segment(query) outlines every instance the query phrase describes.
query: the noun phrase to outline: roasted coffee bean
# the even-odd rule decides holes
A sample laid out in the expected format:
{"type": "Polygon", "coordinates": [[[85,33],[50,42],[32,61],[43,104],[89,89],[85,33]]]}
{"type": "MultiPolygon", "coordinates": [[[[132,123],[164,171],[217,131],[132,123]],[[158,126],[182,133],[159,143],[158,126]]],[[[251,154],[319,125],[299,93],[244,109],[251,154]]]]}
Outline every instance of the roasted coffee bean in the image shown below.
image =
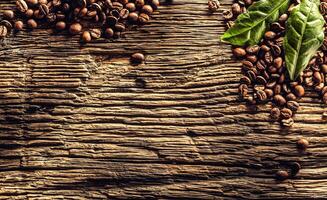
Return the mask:
{"type": "Polygon", "coordinates": [[[276,84],[274,88],[273,89],[275,95],[276,93],[276,95],[281,93],[281,90],[282,88],[280,84],[276,84]]]}
{"type": "Polygon", "coordinates": [[[246,84],[247,85],[249,85],[253,82],[250,80],[251,79],[246,76],[243,76],[240,80],[240,82],[246,84]]]}
{"type": "Polygon", "coordinates": [[[149,20],[149,15],[145,14],[146,13],[141,13],[139,16],[138,20],[140,24],[144,24],[148,22],[149,20]]]}
{"type": "Polygon", "coordinates": [[[282,110],[281,108],[281,116],[283,119],[287,119],[291,118],[293,114],[291,110],[287,108],[283,108],[282,110]]]}
{"type": "Polygon", "coordinates": [[[277,83],[275,80],[269,80],[266,86],[269,88],[271,88],[271,89],[275,87],[277,83]]]}
{"type": "Polygon", "coordinates": [[[119,4],[120,3],[124,5],[126,5],[128,2],[128,0],[119,0],[119,4]]]}
{"type": "Polygon", "coordinates": [[[43,4],[42,3],[39,7],[39,11],[40,15],[44,15],[45,16],[49,14],[49,9],[47,5],[43,4]]]}
{"type": "Polygon", "coordinates": [[[239,92],[241,97],[243,98],[247,96],[248,94],[248,86],[245,84],[241,84],[239,87],[239,92]]]}
{"type": "Polygon", "coordinates": [[[277,45],[271,45],[271,50],[274,57],[280,56],[282,52],[281,48],[277,45]]]}
{"type": "Polygon", "coordinates": [[[95,28],[94,29],[90,29],[89,32],[89,33],[92,38],[99,39],[100,38],[102,33],[101,34],[101,29],[95,28]]]}
{"type": "Polygon", "coordinates": [[[244,0],[244,4],[247,6],[249,6],[253,4],[253,0],[244,0]]]}
{"type": "Polygon", "coordinates": [[[91,42],[92,38],[90,32],[88,31],[84,31],[81,36],[81,38],[82,42],[86,43],[91,42]]]}
{"type": "Polygon", "coordinates": [[[297,97],[303,97],[305,93],[305,91],[303,87],[304,86],[298,85],[294,87],[294,92],[297,97]]]}
{"type": "Polygon", "coordinates": [[[109,28],[106,28],[105,32],[105,36],[108,38],[112,38],[114,36],[114,32],[113,29],[109,28]]]}
{"type": "MultiPolygon", "coordinates": [[[[48,0],[38,0],[38,3],[41,4],[47,4],[48,2],[48,0]]],[[[79,0],[77,0],[77,1],[78,1],[79,0]]]]}
{"type": "Polygon", "coordinates": [[[13,11],[11,10],[5,10],[3,13],[4,18],[10,20],[12,20],[15,16],[13,11]]]}
{"type": "Polygon", "coordinates": [[[248,77],[251,81],[251,82],[255,82],[257,77],[255,72],[252,70],[247,71],[246,73],[248,77]]]}
{"type": "Polygon", "coordinates": [[[289,175],[287,171],[283,170],[279,170],[276,174],[276,179],[280,181],[283,181],[289,178],[289,175]]]}
{"type": "Polygon", "coordinates": [[[34,13],[35,12],[31,9],[29,9],[25,12],[25,16],[28,18],[29,18],[33,17],[34,13]]]}
{"type": "Polygon", "coordinates": [[[285,73],[281,74],[278,80],[278,84],[279,82],[281,84],[285,82],[285,74],[283,74],[285,73]]]}
{"type": "Polygon", "coordinates": [[[33,29],[37,28],[38,24],[37,23],[34,19],[29,19],[27,22],[27,26],[31,29],[33,29]]]}
{"type": "Polygon", "coordinates": [[[286,127],[290,127],[293,126],[294,122],[293,118],[288,118],[290,119],[284,119],[281,121],[282,125],[286,127]]]}
{"type": "Polygon", "coordinates": [[[242,11],[241,7],[238,3],[234,3],[232,6],[232,13],[237,16],[238,15],[242,13],[242,11]]]}
{"type": "Polygon", "coordinates": [[[323,80],[321,75],[320,72],[317,71],[313,73],[313,81],[319,84],[319,83],[323,82],[321,81],[323,80]]]}
{"type": "Polygon", "coordinates": [[[19,11],[23,13],[24,13],[28,10],[28,6],[26,2],[23,0],[17,0],[16,2],[16,6],[19,11]]]}
{"type": "Polygon", "coordinates": [[[16,21],[14,25],[14,29],[17,31],[19,31],[23,30],[23,27],[24,25],[22,21],[16,21]]]}
{"type": "Polygon", "coordinates": [[[269,51],[265,53],[264,58],[265,62],[268,64],[272,64],[273,60],[273,58],[270,51],[269,51]]]}
{"type": "Polygon", "coordinates": [[[254,67],[252,62],[245,60],[243,61],[242,62],[242,67],[244,71],[247,71],[253,68],[254,67]]]}
{"type": "Polygon", "coordinates": [[[129,10],[127,9],[122,9],[119,14],[121,20],[122,19],[127,19],[129,15],[129,10]]]}
{"type": "Polygon", "coordinates": [[[262,90],[266,89],[265,88],[265,86],[260,84],[255,84],[257,85],[253,85],[255,86],[253,87],[255,91],[262,90]]]}
{"type": "Polygon", "coordinates": [[[134,3],[129,3],[127,4],[126,4],[125,8],[129,10],[131,12],[135,11],[136,9],[136,7],[134,3]]]}
{"type": "Polygon", "coordinates": [[[307,140],[303,138],[302,138],[298,140],[296,144],[298,149],[302,151],[306,151],[309,146],[309,144],[308,140],[307,140]]]}
{"type": "Polygon", "coordinates": [[[275,22],[271,24],[271,30],[272,30],[278,33],[279,32],[281,32],[285,30],[285,29],[279,22],[275,22]]]}
{"type": "Polygon", "coordinates": [[[259,52],[260,48],[258,45],[253,45],[255,46],[250,46],[246,48],[246,52],[250,54],[257,54],[259,52]]]}
{"type": "Polygon", "coordinates": [[[315,86],[315,91],[319,92],[322,91],[323,87],[324,89],[324,83],[321,83],[315,86]]]}
{"type": "Polygon", "coordinates": [[[278,69],[282,67],[283,59],[280,57],[278,57],[274,59],[274,67],[276,67],[278,69]]]}
{"type": "Polygon", "coordinates": [[[257,56],[255,55],[246,55],[246,59],[251,62],[253,63],[257,62],[257,56]]]}
{"type": "Polygon", "coordinates": [[[297,97],[292,93],[288,93],[285,98],[289,101],[293,101],[297,99],[297,97]]]}
{"type": "Polygon", "coordinates": [[[272,31],[267,31],[269,32],[266,32],[264,36],[267,40],[271,40],[275,38],[276,37],[276,33],[272,31]]]}
{"type": "Polygon", "coordinates": [[[279,18],[278,22],[279,21],[281,23],[283,23],[287,21],[288,17],[288,15],[286,14],[282,14],[279,18]]]}
{"type": "Polygon", "coordinates": [[[266,85],[267,83],[266,79],[265,78],[261,76],[257,76],[256,79],[256,81],[260,84],[266,85]]]}
{"type": "Polygon", "coordinates": [[[274,100],[277,105],[282,106],[286,104],[286,101],[284,97],[278,94],[274,96],[274,100]]]}
{"type": "Polygon", "coordinates": [[[266,52],[270,51],[270,47],[269,47],[266,45],[261,45],[260,50],[264,52],[266,52]]]}
{"type": "Polygon", "coordinates": [[[288,108],[293,111],[297,111],[299,108],[299,103],[295,101],[288,101],[287,104],[287,108],[288,108]]]}
{"type": "Polygon", "coordinates": [[[238,47],[236,48],[234,48],[233,51],[234,56],[238,57],[242,57],[246,55],[246,51],[242,48],[238,47]]]}
{"type": "Polygon", "coordinates": [[[208,8],[210,12],[216,12],[220,6],[220,4],[218,0],[208,0],[208,8]]]}
{"type": "Polygon", "coordinates": [[[8,34],[12,29],[13,27],[12,23],[11,23],[7,20],[2,20],[1,22],[0,20],[0,25],[2,25],[6,27],[7,29],[8,34]]]}
{"type": "Polygon", "coordinates": [[[326,74],[327,74],[327,64],[323,64],[322,66],[321,64],[321,71],[326,74]]]}
{"type": "Polygon", "coordinates": [[[0,25],[0,38],[3,38],[7,36],[8,32],[8,30],[6,26],[2,25],[0,25]]]}
{"type": "Polygon", "coordinates": [[[133,12],[129,14],[128,19],[131,23],[136,23],[137,22],[139,17],[137,13],[135,12],[133,12]]]}
{"type": "Polygon", "coordinates": [[[159,0],[151,0],[150,3],[150,5],[154,8],[152,9],[157,10],[160,4],[159,0]]]}
{"type": "Polygon", "coordinates": [[[276,120],[274,121],[278,121],[280,118],[280,113],[281,115],[280,110],[280,109],[276,107],[274,108],[272,108],[270,112],[271,119],[276,120]]]}
{"type": "Polygon", "coordinates": [[[25,1],[28,5],[33,6],[37,5],[39,2],[38,0],[27,0],[25,1]]]}
{"type": "Polygon", "coordinates": [[[321,2],[320,5],[320,11],[322,15],[326,15],[327,13],[327,2],[321,2]]]}
{"type": "Polygon", "coordinates": [[[256,65],[256,68],[260,71],[264,71],[266,67],[266,63],[262,60],[259,60],[256,65]]]}
{"type": "MultiPolygon", "coordinates": [[[[117,18],[113,16],[109,16],[108,18],[107,16],[107,24],[110,26],[114,26],[118,21],[118,19],[117,18]]],[[[132,14],[131,12],[130,14],[132,14]]]]}
{"type": "Polygon", "coordinates": [[[60,31],[65,29],[66,27],[66,23],[62,21],[58,21],[60,22],[57,22],[55,27],[57,28],[55,29],[60,31]]]}
{"type": "Polygon", "coordinates": [[[267,96],[265,92],[262,90],[257,90],[259,91],[255,91],[257,92],[255,93],[257,98],[259,101],[263,101],[267,100],[267,96]]]}
{"type": "Polygon", "coordinates": [[[137,8],[142,8],[145,4],[144,0],[135,0],[135,2],[134,2],[137,8]]]}
{"type": "MultiPolygon", "coordinates": [[[[268,71],[262,71],[261,75],[267,80],[269,80],[270,77],[268,73],[266,72],[268,71]]],[[[267,84],[268,84],[268,83],[267,82],[267,84]]]]}
{"type": "Polygon", "coordinates": [[[153,10],[151,6],[149,5],[144,5],[141,10],[141,12],[145,13],[146,14],[151,15],[153,12],[153,10]]]}
{"type": "Polygon", "coordinates": [[[117,23],[115,26],[115,30],[121,32],[125,31],[125,25],[121,23],[117,23]]]}
{"type": "Polygon", "coordinates": [[[286,83],[282,84],[282,91],[285,93],[290,93],[291,91],[290,86],[289,88],[288,84],[284,84],[286,83]]]}
{"type": "Polygon", "coordinates": [[[290,169],[291,173],[291,177],[292,175],[293,177],[297,175],[299,172],[301,168],[301,165],[297,162],[293,162],[289,164],[290,169]]]}
{"type": "Polygon", "coordinates": [[[234,16],[231,10],[224,10],[223,12],[223,16],[225,20],[232,20],[234,16]]]}
{"type": "Polygon", "coordinates": [[[273,97],[274,93],[273,94],[273,90],[266,88],[267,89],[264,89],[265,94],[266,93],[268,99],[271,99],[269,98],[273,97]]]}
{"type": "Polygon", "coordinates": [[[143,54],[141,53],[134,53],[131,57],[131,62],[134,64],[139,64],[143,62],[144,62],[145,58],[143,54]]]}
{"type": "Polygon", "coordinates": [[[82,25],[79,23],[72,23],[74,24],[70,25],[69,30],[69,32],[73,35],[79,34],[82,30],[82,25]]]}

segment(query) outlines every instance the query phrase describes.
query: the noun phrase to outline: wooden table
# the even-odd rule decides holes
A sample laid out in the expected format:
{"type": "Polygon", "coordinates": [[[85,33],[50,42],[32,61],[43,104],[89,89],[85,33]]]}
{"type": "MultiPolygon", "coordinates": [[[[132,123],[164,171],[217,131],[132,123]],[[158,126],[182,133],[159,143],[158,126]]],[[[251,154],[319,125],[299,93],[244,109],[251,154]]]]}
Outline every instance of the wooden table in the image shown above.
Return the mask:
{"type": "MultiPolygon", "coordinates": [[[[219,42],[219,37],[225,30],[220,12],[210,15],[205,0],[176,0],[172,6],[162,6],[149,25],[127,32],[125,38],[110,42],[101,40],[82,46],[78,42],[79,38],[62,35],[49,35],[49,31],[41,30],[20,33],[1,42],[0,59],[0,146],[0,199],[7,199],[208,199],[300,199],[327,198],[327,120],[322,118],[322,113],[327,110],[314,92],[301,100],[301,109],[296,116],[294,126],[290,129],[282,129],[278,123],[271,122],[269,116],[270,104],[251,109],[238,100],[238,82],[241,75],[240,64],[232,59],[230,47],[219,42]],[[295,178],[282,182],[275,181],[274,172],[292,161],[299,161],[304,167],[295,178]],[[129,54],[143,51],[146,55],[146,65],[134,66],[129,65],[129,54]],[[295,142],[304,136],[312,143],[307,153],[302,154],[297,151],[295,142]]],[[[14,5],[14,0],[0,0],[0,10],[14,5]]],[[[223,0],[221,9],[228,8],[233,1],[223,0]]]]}

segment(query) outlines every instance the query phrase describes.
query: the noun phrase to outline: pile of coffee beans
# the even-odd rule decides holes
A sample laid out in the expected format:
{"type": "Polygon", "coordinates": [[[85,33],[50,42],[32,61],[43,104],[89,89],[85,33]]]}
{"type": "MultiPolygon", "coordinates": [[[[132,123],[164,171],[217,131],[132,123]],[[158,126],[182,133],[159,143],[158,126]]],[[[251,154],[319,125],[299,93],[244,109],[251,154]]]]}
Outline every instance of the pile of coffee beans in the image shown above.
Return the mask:
{"type": "MultiPolygon", "coordinates": [[[[312,88],[319,93],[323,102],[327,105],[327,38],[326,36],[324,44],[310,62],[308,66],[298,78],[296,81],[290,81],[284,59],[283,40],[285,33],[285,25],[292,8],[300,2],[295,0],[291,5],[287,13],[280,16],[279,20],[271,25],[270,29],[265,34],[261,43],[253,46],[239,47],[232,48],[233,54],[238,58],[242,60],[242,66],[243,76],[240,80],[239,93],[241,98],[252,105],[261,104],[272,102],[273,104],[270,115],[272,120],[280,122],[282,126],[289,127],[294,124],[293,116],[299,108],[298,100],[304,96],[307,89],[312,88]]],[[[251,5],[254,1],[250,0],[242,0],[233,4],[231,10],[227,10],[222,13],[226,21],[227,27],[231,27],[238,15],[246,11],[247,6],[251,5]]],[[[326,20],[327,15],[324,15],[326,20]]]]}
{"type": "Polygon", "coordinates": [[[110,38],[119,38],[126,29],[134,25],[141,25],[147,23],[150,19],[151,14],[158,9],[159,4],[159,0],[16,0],[16,8],[11,10],[5,10],[2,14],[3,20],[0,20],[0,38],[6,37],[10,33],[13,28],[16,31],[20,31],[25,28],[29,29],[42,28],[54,28],[57,32],[66,31],[73,35],[81,35],[81,40],[84,42],[89,42],[93,39],[97,39],[101,37],[110,38]]]}

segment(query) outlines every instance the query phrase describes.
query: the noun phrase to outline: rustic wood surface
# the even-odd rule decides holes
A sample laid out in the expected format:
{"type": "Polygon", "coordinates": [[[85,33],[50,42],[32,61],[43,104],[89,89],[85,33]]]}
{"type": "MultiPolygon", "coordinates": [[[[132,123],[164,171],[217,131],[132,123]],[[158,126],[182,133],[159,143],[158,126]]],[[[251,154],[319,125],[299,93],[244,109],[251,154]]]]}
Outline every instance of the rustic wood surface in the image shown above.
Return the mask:
{"type": "MultiPolygon", "coordinates": [[[[162,6],[149,25],[126,33],[125,38],[113,42],[102,40],[82,46],[78,42],[78,37],[73,38],[63,35],[50,35],[47,30],[20,33],[1,42],[0,61],[0,199],[315,199],[327,199],[327,120],[322,117],[327,107],[321,103],[317,94],[312,93],[301,100],[301,109],[296,116],[294,128],[284,129],[269,120],[269,105],[250,108],[238,100],[237,90],[240,74],[240,65],[232,59],[230,46],[220,43],[218,37],[225,30],[220,12],[210,15],[207,11],[206,0],[177,0],[172,6],[162,6]],[[283,168],[289,161],[299,161],[303,168],[296,178],[282,182],[275,182],[274,175],[276,169],[283,168]],[[139,66],[130,66],[129,55],[139,50],[147,55],[146,64],[139,66]],[[306,154],[298,153],[294,143],[303,136],[312,143],[306,154]]],[[[14,6],[14,0],[0,0],[0,10],[14,6]]],[[[221,9],[228,8],[232,0],[223,0],[221,9]]]]}

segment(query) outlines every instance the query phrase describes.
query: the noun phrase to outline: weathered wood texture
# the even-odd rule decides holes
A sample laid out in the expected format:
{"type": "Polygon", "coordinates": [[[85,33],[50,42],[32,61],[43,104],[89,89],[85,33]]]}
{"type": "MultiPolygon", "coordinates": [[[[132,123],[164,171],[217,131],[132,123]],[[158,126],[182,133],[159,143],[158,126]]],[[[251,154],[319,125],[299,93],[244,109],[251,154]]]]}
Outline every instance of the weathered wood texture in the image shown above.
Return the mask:
{"type": "MultiPolygon", "coordinates": [[[[288,130],[280,128],[279,124],[269,121],[269,105],[250,109],[238,100],[237,88],[240,75],[240,65],[232,60],[229,46],[220,43],[218,37],[224,30],[222,18],[220,14],[208,15],[205,0],[178,0],[171,6],[163,6],[150,24],[126,34],[126,38],[111,42],[102,40],[83,46],[78,43],[78,37],[50,36],[47,31],[41,30],[20,33],[2,42],[0,49],[0,199],[149,199],[153,198],[168,199],[298,199],[327,198],[327,120],[322,118],[322,113],[327,110],[315,93],[301,100],[301,109],[296,116],[294,127],[288,130]],[[274,181],[274,171],[288,161],[299,161],[304,167],[296,178],[281,183],[274,181]],[[129,66],[129,55],[137,51],[145,52],[147,59],[146,64],[139,66],[129,66]],[[305,155],[297,152],[294,141],[302,137],[308,138],[312,145],[305,155]]],[[[1,10],[14,4],[14,0],[1,0],[0,5],[1,10]]],[[[231,4],[231,0],[223,0],[221,8],[226,8],[231,4]]]]}

